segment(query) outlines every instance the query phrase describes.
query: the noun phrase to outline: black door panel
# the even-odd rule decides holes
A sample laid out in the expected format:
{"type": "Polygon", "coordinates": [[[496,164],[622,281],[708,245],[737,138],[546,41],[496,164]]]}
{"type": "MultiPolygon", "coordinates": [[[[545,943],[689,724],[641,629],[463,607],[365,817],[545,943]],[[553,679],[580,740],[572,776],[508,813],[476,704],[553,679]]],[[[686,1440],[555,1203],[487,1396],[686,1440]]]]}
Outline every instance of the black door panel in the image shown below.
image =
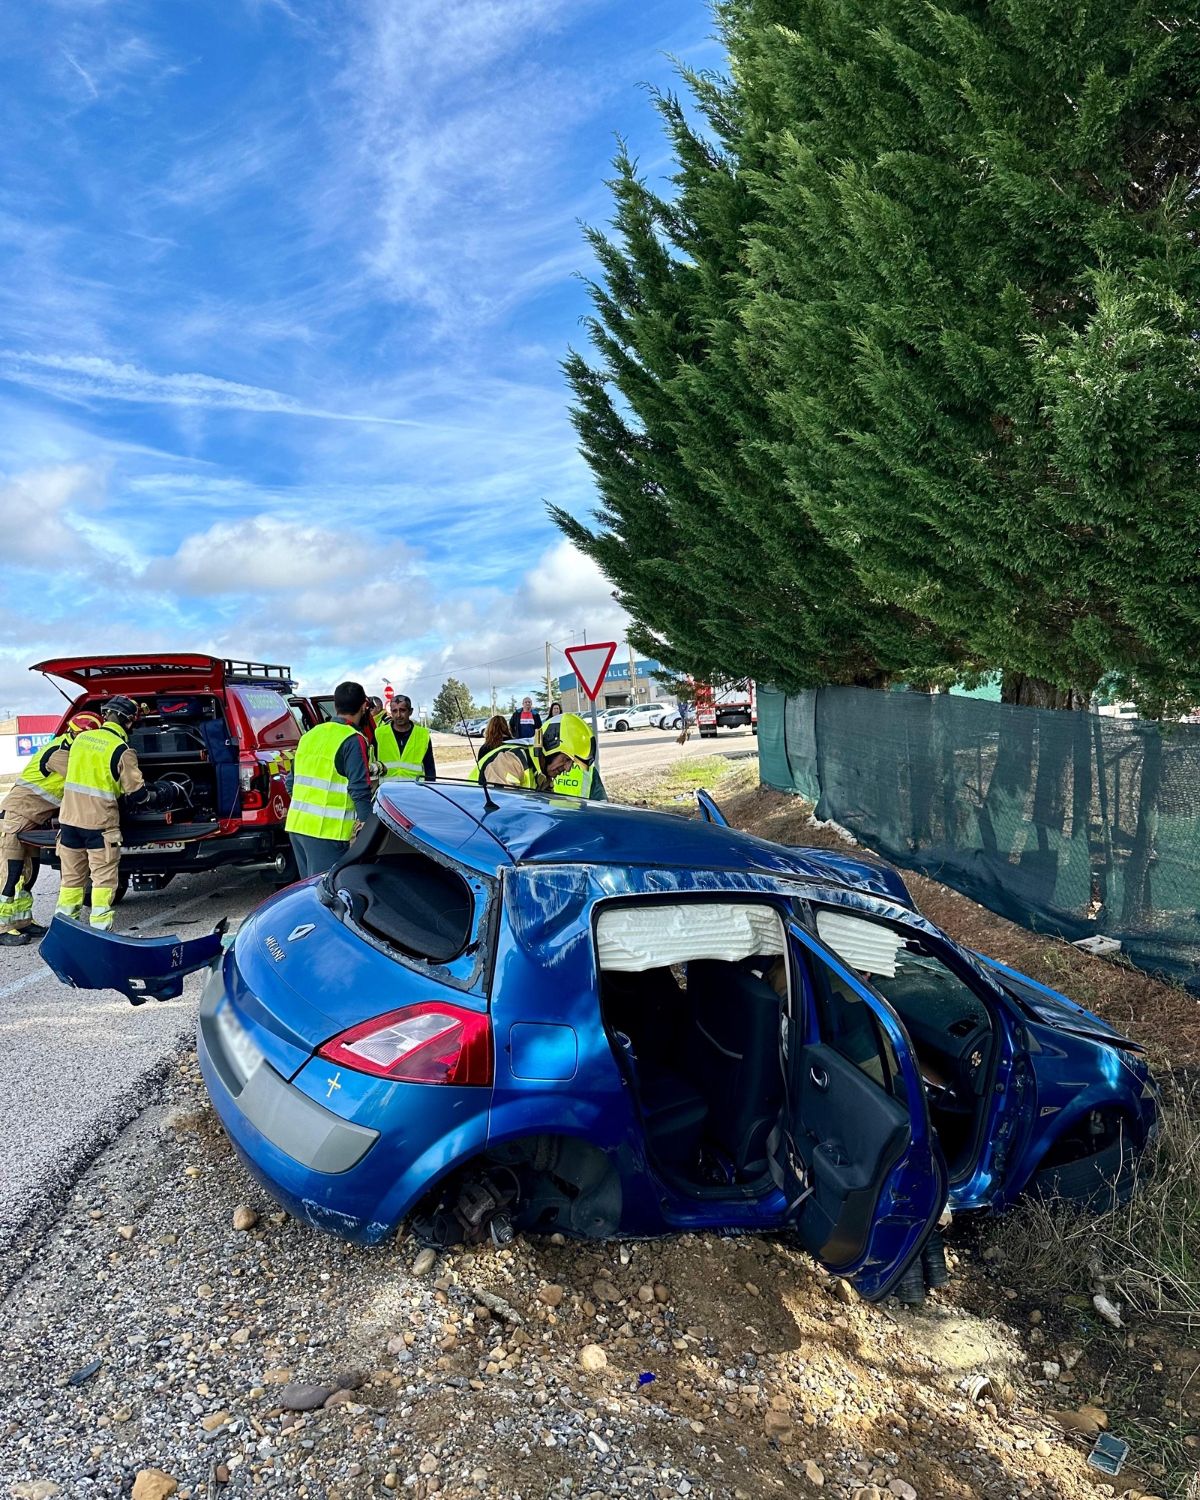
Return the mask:
{"type": "Polygon", "coordinates": [[[792,1097],[798,1106],[793,1117],[800,1122],[793,1144],[805,1167],[813,1192],[801,1207],[797,1228],[805,1244],[823,1263],[845,1266],[863,1255],[874,1223],[877,1199],[889,1173],[910,1142],[909,1111],[853,1063],[829,1046],[815,1044],[798,1049],[793,1070],[792,1097]]]}

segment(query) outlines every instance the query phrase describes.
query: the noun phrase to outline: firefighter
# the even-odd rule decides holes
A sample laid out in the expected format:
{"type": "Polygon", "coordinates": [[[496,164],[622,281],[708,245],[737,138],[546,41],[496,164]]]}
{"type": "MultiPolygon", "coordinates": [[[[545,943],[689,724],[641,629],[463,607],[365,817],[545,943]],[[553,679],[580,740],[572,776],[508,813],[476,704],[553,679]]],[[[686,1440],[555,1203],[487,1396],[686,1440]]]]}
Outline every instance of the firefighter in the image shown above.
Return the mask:
{"type": "Polygon", "coordinates": [[[413,722],[411,700],[405,695],[395,694],[388,706],[388,716],[376,729],[376,757],[381,766],[383,779],[397,778],[436,780],[436,768],[430,733],[426,727],[413,722]]]}
{"type": "Polygon", "coordinates": [[[122,811],[168,809],[180,801],[181,789],[169,780],[147,786],[128,736],[143,708],[127,696],[120,695],[103,704],[101,726],[76,735],[70,748],[59,820],[58,849],[61,878],[56,914],[73,919],[81,918],[86,884],[92,881],[90,927],[100,931],[111,931],[114,919],[113,906],[119,879],[122,811]]]}
{"type": "Polygon", "coordinates": [[[372,709],[360,683],[344,682],[336,687],[334,697],[335,719],[315,726],[303,735],[297,747],[288,789],[291,799],[286,824],[301,879],[323,873],[333,866],[363,823],[371,816],[370,750],[362,728],[372,709]]]}
{"type": "Polygon", "coordinates": [[[49,825],[58,811],[62,800],[71,742],[78,734],[101,727],[99,714],[83,712],[72,716],[63,730],[31,757],[5,801],[0,817],[0,857],[4,862],[4,882],[0,902],[0,946],[23,946],[46,931],[40,924],[34,923],[32,889],[39,870],[38,852],[22,844],[20,835],[49,825]]]}
{"type": "Polygon", "coordinates": [[[490,786],[503,786],[552,792],[592,800],[607,800],[595,761],[595,738],[590,728],[579,715],[565,714],[545,726],[540,743],[521,740],[510,740],[482,754],[469,779],[481,781],[490,786]]]}

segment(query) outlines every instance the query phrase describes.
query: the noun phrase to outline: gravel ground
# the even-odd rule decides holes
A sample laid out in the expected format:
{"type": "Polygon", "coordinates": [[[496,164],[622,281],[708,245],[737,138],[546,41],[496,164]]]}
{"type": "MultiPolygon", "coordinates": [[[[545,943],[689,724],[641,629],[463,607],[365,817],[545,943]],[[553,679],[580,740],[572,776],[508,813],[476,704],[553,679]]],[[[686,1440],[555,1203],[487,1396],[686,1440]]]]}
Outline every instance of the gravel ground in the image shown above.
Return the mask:
{"type": "MultiPolygon", "coordinates": [[[[183,1003],[133,1005],[115,992],[74,991],[60,984],[40,961],[35,943],[24,948],[0,950],[0,1096],[10,1111],[19,1111],[20,1129],[10,1132],[0,1184],[0,1251],[28,1243],[37,1223],[83,1166],[141,1106],[152,1082],[191,1034],[200,979],[189,979],[183,1003]]],[[[118,909],[118,930],[127,934],[199,936],[224,915],[236,920],[272,890],[271,882],[260,872],[232,871],[176,879],[165,893],[130,894],[118,909]]],[[[48,924],[57,896],[57,876],[48,870],[35,888],[35,916],[48,924]]],[[[0,1268],[0,1286],[22,1258],[11,1253],[0,1268]]]]}
{"type": "Polygon", "coordinates": [[[192,1058],[176,1064],[155,1104],[94,1162],[1,1308],[4,1356],[0,1379],[0,1473],[13,1497],[283,1496],[336,1500],[400,1493],[414,1497],[711,1496],[742,1500],[818,1494],[872,1500],[1113,1494],[1092,1483],[1080,1449],[1040,1413],[1039,1368],[1010,1329],[935,1297],[920,1315],[866,1305],[786,1245],[755,1238],[684,1237],[641,1243],[568,1244],[540,1241],[432,1257],[402,1243],[362,1251],[287,1219],[257,1195],[207,1109],[192,1058]],[[963,1382],[981,1372],[993,1381],[981,1404],[968,1398],[963,1382]]]}

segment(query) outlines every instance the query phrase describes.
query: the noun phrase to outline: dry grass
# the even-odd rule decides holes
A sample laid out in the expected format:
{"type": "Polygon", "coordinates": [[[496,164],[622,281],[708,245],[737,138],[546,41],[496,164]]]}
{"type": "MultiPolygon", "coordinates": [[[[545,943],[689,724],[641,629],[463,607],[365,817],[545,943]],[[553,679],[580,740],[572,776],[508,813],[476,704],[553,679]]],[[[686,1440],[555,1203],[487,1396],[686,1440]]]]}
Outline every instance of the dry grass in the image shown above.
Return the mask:
{"type": "Polygon", "coordinates": [[[1103,1283],[1109,1297],[1143,1319],[1167,1319],[1200,1329],[1200,1089],[1194,1085],[1187,1093],[1179,1092],[1162,1113],[1159,1139],[1144,1159],[1145,1179],[1129,1202],[1103,1213],[1089,1213],[1059,1202],[1031,1202],[1007,1221],[1001,1232],[1007,1274],[1039,1293],[1094,1291],[1103,1283]]]}

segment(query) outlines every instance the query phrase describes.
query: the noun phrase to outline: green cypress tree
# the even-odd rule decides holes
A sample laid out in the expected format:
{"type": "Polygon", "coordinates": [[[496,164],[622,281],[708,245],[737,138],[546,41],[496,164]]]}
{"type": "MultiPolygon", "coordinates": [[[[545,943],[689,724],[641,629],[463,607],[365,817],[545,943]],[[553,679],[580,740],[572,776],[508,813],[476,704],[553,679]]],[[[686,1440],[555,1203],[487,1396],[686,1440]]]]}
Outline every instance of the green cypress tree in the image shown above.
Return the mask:
{"type": "Polygon", "coordinates": [[[1055,705],[1077,703],[1112,668],[1154,705],[1200,693],[1197,462],[1200,434],[1196,320],[1200,299],[1196,182],[1200,158],[1200,36],[1194,18],[1142,0],[729,0],[720,6],[757,207],[744,241],[748,305],[741,353],[786,435],[772,448],[800,505],[873,595],[910,605],[979,658],[1006,669],[1006,698],[1055,705]]]}
{"type": "Polygon", "coordinates": [[[556,508],[552,512],[565,533],[600,564],[637,624],[630,638],[671,667],[704,678],[755,676],[792,689],[836,681],[875,682],[905,668],[933,670],[954,654],[939,634],[905,607],[879,600],[857,583],[851,563],[821,537],[788,488],[772,449],[781,436],[739,353],[743,293],[737,279],[743,231],[751,201],[737,163],[722,146],[738,135],[727,94],[707,79],[687,79],[711,127],[711,138],[694,131],[674,97],[658,100],[678,161],[674,196],[667,200],[648,189],[624,150],[618,155],[612,189],[616,206],[613,235],[588,232],[602,274],[590,287],[595,313],[589,324],[594,363],[574,352],[564,366],[575,396],[574,420],[603,501],[594,528],[556,508]]]}

